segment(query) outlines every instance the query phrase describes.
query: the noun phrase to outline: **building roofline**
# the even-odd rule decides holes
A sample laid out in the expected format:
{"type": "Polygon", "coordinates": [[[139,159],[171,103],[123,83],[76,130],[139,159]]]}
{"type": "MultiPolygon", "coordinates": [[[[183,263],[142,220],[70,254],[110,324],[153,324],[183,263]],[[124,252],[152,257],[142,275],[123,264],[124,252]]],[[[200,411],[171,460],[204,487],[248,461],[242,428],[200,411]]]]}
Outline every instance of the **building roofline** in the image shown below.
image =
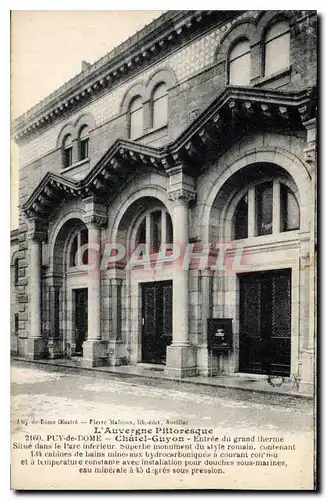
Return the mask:
{"type": "Polygon", "coordinates": [[[84,179],[77,181],[49,172],[42,179],[22,208],[28,217],[43,217],[51,214],[51,207],[64,197],[76,197],[101,196],[105,193],[119,191],[126,173],[130,171],[134,172],[138,165],[143,164],[152,169],[164,171],[168,175],[172,168],[182,168],[186,173],[196,176],[201,174],[200,166],[203,162],[207,151],[215,152],[224,147],[226,136],[232,128],[237,130],[241,121],[249,126],[254,123],[273,124],[274,128],[289,129],[291,125],[295,127],[302,127],[303,123],[316,114],[316,91],[314,87],[299,91],[271,90],[248,87],[229,86],[173,141],[166,146],[154,147],[122,139],[117,139],[84,179]]]}
{"type": "Polygon", "coordinates": [[[19,142],[50,124],[58,117],[69,112],[84,103],[98,93],[104,91],[133,70],[148,64],[150,60],[168,49],[193,32],[198,30],[200,26],[207,26],[216,20],[223,22],[228,18],[237,16],[243,11],[167,11],[130,37],[104,56],[92,64],[86,69],[78,74],[13,121],[12,127],[15,140],[19,142]]]}

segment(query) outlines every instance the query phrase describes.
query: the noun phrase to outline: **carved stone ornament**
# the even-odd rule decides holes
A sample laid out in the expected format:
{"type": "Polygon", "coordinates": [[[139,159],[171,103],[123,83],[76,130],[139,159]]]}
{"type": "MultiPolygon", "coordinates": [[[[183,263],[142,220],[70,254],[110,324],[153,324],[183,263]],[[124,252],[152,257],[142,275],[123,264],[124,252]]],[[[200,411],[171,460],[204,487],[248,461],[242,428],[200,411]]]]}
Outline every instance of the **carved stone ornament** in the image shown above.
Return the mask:
{"type": "Polygon", "coordinates": [[[169,199],[173,201],[176,204],[184,204],[188,205],[190,201],[191,203],[195,198],[196,193],[193,191],[183,188],[170,192],[169,195],[169,199]]]}
{"type": "Polygon", "coordinates": [[[47,226],[45,222],[43,221],[35,219],[30,219],[28,220],[28,224],[27,239],[29,240],[41,242],[46,242],[47,240],[48,233],[47,232],[47,226]]]}
{"type": "Polygon", "coordinates": [[[86,225],[91,225],[93,224],[101,227],[107,224],[107,216],[102,214],[89,214],[84,216],[84,221],[86,225]]]}
{"type": "Polygon", "coordinates": [[[188,116],[189,114],[189,120],[191,121],[195,120],[198,116],[199,115],[199,111],[196,107],[195,109],[189,111],[188,116]]]}
{"type": "Polygon", "coordinates": [[[309,147],[304,149],[304,153],[305,161],[308,163],[315,163],[316,159],[316,147],[317,146],[313,145],[309,147]]]}

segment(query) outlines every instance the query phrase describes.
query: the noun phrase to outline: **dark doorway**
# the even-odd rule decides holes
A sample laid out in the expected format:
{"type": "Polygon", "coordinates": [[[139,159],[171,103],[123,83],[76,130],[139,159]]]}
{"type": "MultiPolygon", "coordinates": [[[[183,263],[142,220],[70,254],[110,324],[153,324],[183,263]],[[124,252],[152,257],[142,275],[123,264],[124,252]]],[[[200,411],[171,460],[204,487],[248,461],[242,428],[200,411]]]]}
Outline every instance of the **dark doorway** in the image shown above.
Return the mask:
{"type": "Polygon", "coordinates": [[[83,342],[87,339],[88,323],[88,289],[74,289],[75,299],[75,353],[78,357],[83,355],[83,342]]]}
{"type": "Polygon", "coordinates": [[[163,364],[166,362],[166,347],[172,342],[172,281],[163,281],[148,283],[142,285],[142,361],[150,363],[163,364]]]}
{"type": "Polygon", "coordinates": [[[240,277],[240,335],[239,368],[240,372],[273,375],[290,376],[291,350],[291,270],[279,270],[268,272],[248,274],[240,277]]]}

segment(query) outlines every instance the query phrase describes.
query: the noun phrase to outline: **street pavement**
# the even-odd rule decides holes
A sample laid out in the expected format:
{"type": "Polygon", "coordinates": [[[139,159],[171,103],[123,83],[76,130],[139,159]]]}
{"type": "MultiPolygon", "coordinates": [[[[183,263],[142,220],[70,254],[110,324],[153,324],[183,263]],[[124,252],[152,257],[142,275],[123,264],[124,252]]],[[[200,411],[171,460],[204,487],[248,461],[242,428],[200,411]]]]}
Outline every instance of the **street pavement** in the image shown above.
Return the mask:
{"type": "MultiPolygon", "coordinates": [[[[300,477],[295,470],[299,482],[303,474],[303,484],[308,484],[312,476],[314,412],[312,400],[307,399],[206,386],[199,386],[173,381],[136,378],[121,379],[114,377],[101,378],[73,373],[64,373],[42,369],[35,365],[25,365],[13,362],[11,369],[11,407],[12,439],[17,439],[26,430],[21,422],[42,419],[54,420],[62,418],[84,421],[88,418],[99,419],[108,418],[126,420],[141,418],[147,421],[152,419],[187,421],[190,427],[199,428],[214,428],[216,435],[245,436],[257,435],[268,436],[283,436],[287,443],[295,443],[297,451],[294,468],[300,463],[300,477]]],[[[291,458],[289,467],[293,467],[291,458]]]]}

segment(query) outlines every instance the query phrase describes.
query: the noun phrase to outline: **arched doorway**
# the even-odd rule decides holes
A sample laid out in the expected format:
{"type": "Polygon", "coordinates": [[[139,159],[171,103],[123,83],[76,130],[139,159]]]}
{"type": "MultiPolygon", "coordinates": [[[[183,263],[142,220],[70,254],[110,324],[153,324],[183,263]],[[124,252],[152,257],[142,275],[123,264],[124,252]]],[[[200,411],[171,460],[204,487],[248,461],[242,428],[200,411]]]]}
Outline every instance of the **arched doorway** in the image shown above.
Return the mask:
{"type": "Polygon", "coordinates": [[[49,340],[49,351],[60,351],[68,357],[83,356],[83,343],[87,339],[88,323],[88,282],[87,275],[88,253],[87,249],[88,237],[88,230],[85,224],[80,218],[72,217],[65,221],[55,233],[51,254],[51,275],[48,279],[49,286],[51,334],[49,340]]]}
{"type": "Polygon", "coordinates": [[[136,200],[127,208],[119,222],[115,235],[117,242],[125,246],[126,250],[125,294],[122,298],[122,315],[125,319],[122,323],[123,336],[128,343],[127,348],[130,352],[132,361],[161,365],[166,363],[166,349],[172,340],[172,270],[170,265],[157,266],[165,244],[172,243],[173,237],[172,219],[168,208],[163,202],[151,196],[143,196],[136,200]],[[131,260],[136,259],[135,254],[140,256],[140,266],[131,266],[131,260]]]}
{"type": "Polygon", "coordinates": [[[301,222],[300,218],[301,206],[299,190],[291,175],[284,169],[274,164],[266,162],[249,165],[232,174],[219,190],[212,206],[209,227],[209,239],[213,244],[220,240],[232,246],[240,245],[242,257],[237,265],[224,272],[216,273],[214,290],[220,291],[213,295],[213,308],[217,317],[233,319],[233,350],[220,361],[223,369],[243,373],[290,376],[297,361],[298,343],[299,299],[298,295],[299,273],[300,238],[299,233],[301,222]]]}

